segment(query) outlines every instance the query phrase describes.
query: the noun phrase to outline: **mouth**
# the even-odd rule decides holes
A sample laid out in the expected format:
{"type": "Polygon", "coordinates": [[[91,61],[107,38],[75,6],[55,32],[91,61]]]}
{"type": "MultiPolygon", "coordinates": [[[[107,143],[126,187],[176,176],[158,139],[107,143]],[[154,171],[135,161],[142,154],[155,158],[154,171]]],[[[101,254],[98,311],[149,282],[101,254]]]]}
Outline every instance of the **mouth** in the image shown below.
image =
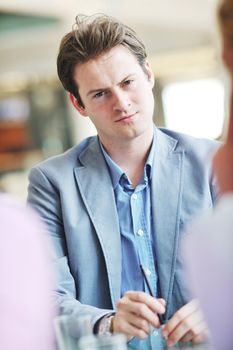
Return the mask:
{"type": "Polygon", "coordinates": [[[118,120],[117,118],[116,122],[128,122],[132,121],[134,117],[138,112],[136,112],[131,114],[123,116],[121,116],[118,120]]]}

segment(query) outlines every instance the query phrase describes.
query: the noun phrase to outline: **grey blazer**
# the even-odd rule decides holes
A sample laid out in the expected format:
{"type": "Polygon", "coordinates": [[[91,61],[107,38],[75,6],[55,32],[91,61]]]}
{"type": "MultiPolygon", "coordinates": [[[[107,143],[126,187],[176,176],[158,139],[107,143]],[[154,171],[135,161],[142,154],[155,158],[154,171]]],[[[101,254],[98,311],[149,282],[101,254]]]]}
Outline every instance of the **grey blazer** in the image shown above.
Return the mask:
{"type": "MultiPolygon", "coordinates": [[[[120,297],[121,283],[121,242],[118,218],[110,175],[100,148],[98,138],[91,137],[64,153],[47,160],[38,165],[31,170],[28,201],[39,213],[47,225],[54,246],[56,267],[58,274],[58,284],[55,293],[56,301],[66,314],[75,311],[91,313],[93,317],[93,322],[106,313],[114,309],[117,301],[120,297]]],[[[157,270],[159,276],[161,295],[167,302],[166,318],[170,318],[173,313],[188,301],[190,297],[183,278],[182,259],[179,255],[179,248],[186,224],[196,215],[203,210],[212,207],[215,195],[210,166],[210,157],[218,146],[217,142],[194,138],[168,130],[155,128],[155,147],[154,164],[152,172],[152,210],[157,259],[158,263],[157,270]]]]}

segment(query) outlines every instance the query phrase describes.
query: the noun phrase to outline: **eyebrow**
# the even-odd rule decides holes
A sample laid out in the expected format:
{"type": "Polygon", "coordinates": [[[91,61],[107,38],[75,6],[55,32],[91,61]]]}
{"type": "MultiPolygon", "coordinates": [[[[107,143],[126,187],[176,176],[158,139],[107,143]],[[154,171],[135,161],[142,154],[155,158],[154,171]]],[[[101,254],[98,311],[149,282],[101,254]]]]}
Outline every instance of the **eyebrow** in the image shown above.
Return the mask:
{"type": "MultiPolygon", "coordinates": [[[[108,88],[99,88],[95,89],[88,91],[87,96],[89,96],[93,94],[97,93],[101,91],[103,91],[103,92],[108,90],[108,88]]],[[[131,78],[137,74],[135,73],[131,73],[129,74],[123,79],[122,79],[118,85],[122,84],[123,82],[127,80],[131,77],[131,78]]]]}

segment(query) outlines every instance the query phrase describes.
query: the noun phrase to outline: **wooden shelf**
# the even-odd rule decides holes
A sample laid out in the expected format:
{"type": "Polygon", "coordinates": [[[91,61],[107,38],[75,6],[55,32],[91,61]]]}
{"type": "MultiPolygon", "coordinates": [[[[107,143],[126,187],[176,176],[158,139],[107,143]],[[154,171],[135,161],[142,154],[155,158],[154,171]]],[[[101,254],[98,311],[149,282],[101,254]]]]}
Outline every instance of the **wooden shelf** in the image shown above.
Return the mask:
{"type": "Polygon", "coordinates": [[[41,151],[39,150],[29,150],[31,151],[11,152],[0,152],[0,172],[6,172],[13,171],[21,169],[24,169],[31,166],[37,162],[38,162],[43,159],[43,155],[41,151]]]}
{"type": "Polygon", "coordinates": [[[30,136],[28,131],[28,127],[26,123],[6,122],[1,122],[0,125],[0,152],[4,152],[23,149],[26,149],[31,147],[31,141],[30,136]]]}

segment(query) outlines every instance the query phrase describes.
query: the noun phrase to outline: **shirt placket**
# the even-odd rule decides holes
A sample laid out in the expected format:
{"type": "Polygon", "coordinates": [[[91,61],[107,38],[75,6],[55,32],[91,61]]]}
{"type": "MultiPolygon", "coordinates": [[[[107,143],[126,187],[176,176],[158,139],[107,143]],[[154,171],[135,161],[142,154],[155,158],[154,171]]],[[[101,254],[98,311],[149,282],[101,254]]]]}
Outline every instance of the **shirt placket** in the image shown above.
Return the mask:
{"type": "MultiPolygon", "coordinates": [[[[138,254],[140,262],[143,266],[146,272],[148,278],[150,282],[154,296],[157,296],[157,275],[155,270],[155,266],[152,247],[151,242],[149,229],[146,224],[144,209],[145,204],[143,200],[143,192],[147,189],[145,188],[137,191],[137,188],[131,196],[130,204],[131,206],[132,219],[133,227],[138,254]]],[[[144,281],[144,287],[146,292],[149,292],[147,286],[144,281]]]]}

